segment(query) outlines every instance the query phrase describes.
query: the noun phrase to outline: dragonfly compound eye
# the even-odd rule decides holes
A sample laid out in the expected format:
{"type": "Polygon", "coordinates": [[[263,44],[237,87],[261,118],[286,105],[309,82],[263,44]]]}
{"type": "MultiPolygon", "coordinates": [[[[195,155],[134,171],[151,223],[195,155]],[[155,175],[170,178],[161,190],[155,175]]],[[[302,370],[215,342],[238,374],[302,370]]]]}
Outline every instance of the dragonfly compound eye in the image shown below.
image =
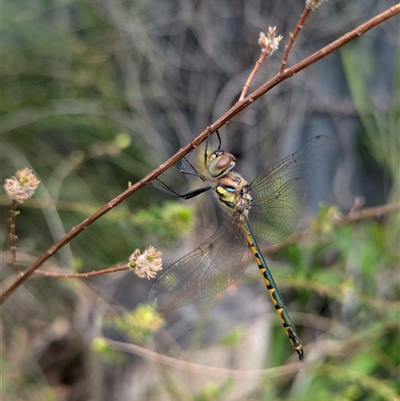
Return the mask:
{"type": "Polygon", "coordinates": [[[216,155],[215,159],[210,160],[208,168],[209,173],[211,177],[215,178],[220,176],[225,173],[227,173],[232,170],[235,165],[235,157],[229,153],[226,153],[222,151],[216,155]]]}

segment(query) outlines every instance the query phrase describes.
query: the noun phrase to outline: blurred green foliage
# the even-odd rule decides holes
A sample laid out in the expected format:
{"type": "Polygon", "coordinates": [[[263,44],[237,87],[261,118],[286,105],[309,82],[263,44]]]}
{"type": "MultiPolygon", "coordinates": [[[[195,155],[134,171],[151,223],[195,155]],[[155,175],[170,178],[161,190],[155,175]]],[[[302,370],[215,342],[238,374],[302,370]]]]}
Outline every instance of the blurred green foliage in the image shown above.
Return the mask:
{"type": "MultiPolygon", "coordinates": [[[[352,98],[356,105],[360,119],[363,125],[363,142],[365,147],[372,153],[374,158],[389,171],[392,178],[399,177],[400,171],[400,154],[399,156],[400,142],[399,128],[400,126],[400,100],[398,91],[400,86],[400,61],[397,56],[397,62],[393,69],[393,84],[389,91],[380,96],[381,98],[374,99],[371,92],[370,87],[377,84],[374,80],[379,64],[372,53],[363,48],[363,46],[352,43],[340,49],[341,59],[352,98]],[[391,107],[383,111],[381,102],[387,102],[391,107]]],[[[400,195],[398,186],[397,184],[395,197],[399,199],[400,195]]]]}
{"type": "Polygon", "coordinates": [[[114,363],[118,365],[121,364],[126,363],[127,359],[125,355],[109,347],[108,343],[104,337],[97,337],[93,339],[91,345],[91,349],[105,360],[110,363],[114,363]]]}
{"type": "Polygon", "coordinates": [[[109,318],[105,318],[103,321],[106,326],[114,327],[129,337],[133,341],[141,343],[148,343],[151,337],[163,326],[164,322],[162,316],[149,305],[140,305],[134,309],[136,310],[125,312],[121,317],[109,318]]]}

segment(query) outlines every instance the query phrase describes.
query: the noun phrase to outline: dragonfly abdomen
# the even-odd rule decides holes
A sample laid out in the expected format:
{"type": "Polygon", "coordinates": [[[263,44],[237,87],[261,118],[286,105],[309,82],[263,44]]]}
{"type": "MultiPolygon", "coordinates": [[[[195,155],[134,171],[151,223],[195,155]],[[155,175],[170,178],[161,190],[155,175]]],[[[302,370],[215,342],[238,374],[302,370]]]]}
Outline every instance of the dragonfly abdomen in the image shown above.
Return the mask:
{"type": "Polygon", "coordinates": [[[297,334],[281,295],[270,272],[265,260],[253,236],[249,226],[246,223],[244,229],[247,242],[256,260],[256,262],[262,275],[272,302],[293,348],[297,353],[301,361],[304,357],[304,351],[299,338],[297,334]]]}

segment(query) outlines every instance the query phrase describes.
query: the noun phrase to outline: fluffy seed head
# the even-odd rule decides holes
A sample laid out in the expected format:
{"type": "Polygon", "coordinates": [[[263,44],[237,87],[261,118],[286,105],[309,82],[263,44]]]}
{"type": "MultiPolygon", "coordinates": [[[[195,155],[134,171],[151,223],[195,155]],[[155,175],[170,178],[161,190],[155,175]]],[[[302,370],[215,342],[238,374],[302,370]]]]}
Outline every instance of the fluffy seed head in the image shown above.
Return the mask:
{"type": "Polygon", "coordinates": [[[14,176],[5,180],[5,184],[4,187],[6,191],[10,198],[20,203],[22,203],[33,195],[36,189],[40,182],[28,167],[24,169],[16,172],[14,176]]]}
{"type": "Polygon", "coordinates": [[[328,0],[306,0],[306,7],[312,10],[316,10],[322,3],[323,2],[328,0]]]}
{"type": "Polygon", "coordinates": [[[153,246],[149,246],[141,255],[140,249],[136,249],[133,254],[129,258],[129,265],[134,271],[137,276],[141,278],[145,278],[149,279],[151,278],[155,278],[158,271],[162,270],[162,264],[161,251],[157,251],[153,246]]]}
{"type": "Polygon", "coordinates": [[[260,32],[259,41],[258,41],[262,48],[262,52],[266,54],[267,56],[268,57],[272,55],[278,48],[279,47],[279,43],[282,39],[283,37],[282,35],[276,36],[276,27],[269,27],[268,33],[260,32]]]}

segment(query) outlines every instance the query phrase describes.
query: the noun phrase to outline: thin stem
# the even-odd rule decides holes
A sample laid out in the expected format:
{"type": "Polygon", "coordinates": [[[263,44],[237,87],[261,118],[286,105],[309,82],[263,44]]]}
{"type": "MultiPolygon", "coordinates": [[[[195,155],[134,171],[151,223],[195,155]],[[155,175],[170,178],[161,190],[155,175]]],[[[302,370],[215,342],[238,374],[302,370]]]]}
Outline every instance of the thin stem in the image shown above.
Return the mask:
{"type": "Polygon", "coordinates": [[[290,33],[290,38],[289,42],[285,47],[285,52],[283,56],[279,74],[283,74],[284,73],[287,62],[289,55],[290,52],[294,45],[294,43],[299,33],[302,28],[305,21],[309,15],[311,11],[311,8],[306,7],[300,17],[296,27],[293,33],[290,33]]]}
{"type": "Polygon", "coordinates": [[[9,229],[10,245],[10,249],[12,257],[12,263],[15,271],[20,275],[21,273],[18,263],[17,258],[17,254],[16,239],[18,238],[15,234],[15,227],[16,207],[17,203],[15,200],[11,200],[9,211],[9,229]]]}
{"type": "Polygon", "coordinates": [[[39,270],[35,270],[35,274],[47,277],[58,278],[87,278],[101,275],[111,273],[128,270],[131,268],[126,263],[125,265],[121,265],[109,268],[96,271],[81,273],[61,273],[39,270]]]}
{"type": "Polygon", "coordinates": [[[400,11],[400,3],[393,6],[352,30],[330,44],[324,47],[290,68],[286,69],[283,74],[278,74],[266,83],[249,95],[241,102],[237,102],[234,106],[207,128],[191,142],[187,145],[183,147],[174,155],[135,184],[130,186],[122,193],[106,204],[92,215],[76,226],[64,237],[61,240],[54,244],[33,263],[30,268],[14,281],[9,288],[4,291],[0,296],[0,304],[2,304],[12,293],[17,288],[30,277],[36,269],[40,266],[61,248],[71,241],[75,237],[102,216],[136,192],[168,169],[199,145],[209,136],[210,131],[214,132],[225,124],[240,112],[277,85],[310,65],[332,53],[346,44],[362,35],[377,25],[399,13],[400,11]]]}
{"type": "Polygon", "coordinates": [[[267,56],[267,53],[263,52],[262,52],[252,71],[247,80],[242,90],[241,94],[239,98],[239,101],[242,101],[244,98],[256,73],[257,73],[261,65],[264,61],[267,56]]]}
{"type": "Polygon", "coordinates": [[[297,373],[300,369],[304,368],[304,364],[301,362],[288,363],[282,366],[265,369],[242,370],[221,368],[199,364],[157,353],[149,349],[136,344],[118,341],[103,337],[102,337],[107,343],[110,348],[128,353],[133,353],[146,359],[161,364],[182,370],[186,372],[194,372],[197,374],[211,375],[215,377],[225,377],[243,380],[245,378],[257,377],[261,375],[269,377],[279,377],[281,376],[287,378],[288,375],[297,373]]]}

